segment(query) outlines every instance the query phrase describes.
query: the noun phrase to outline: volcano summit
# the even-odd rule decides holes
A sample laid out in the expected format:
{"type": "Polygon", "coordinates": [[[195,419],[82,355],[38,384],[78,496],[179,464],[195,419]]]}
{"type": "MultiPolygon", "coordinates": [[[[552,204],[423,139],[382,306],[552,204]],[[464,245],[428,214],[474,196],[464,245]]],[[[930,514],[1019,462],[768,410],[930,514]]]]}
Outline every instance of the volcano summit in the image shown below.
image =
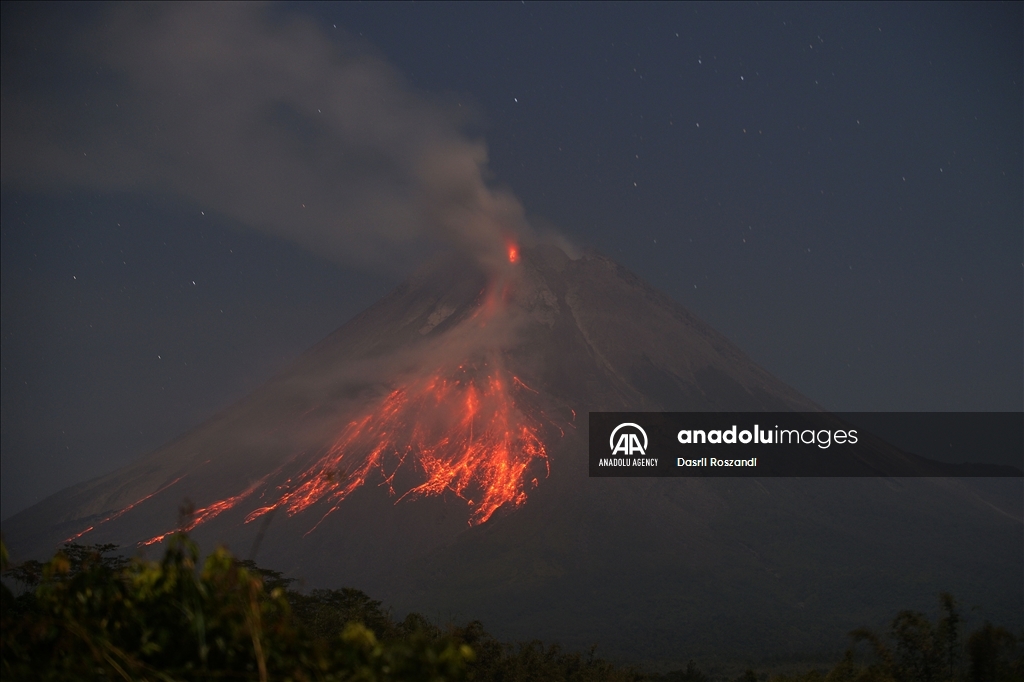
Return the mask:
{"type": "Polygon", "coordinates": [[[573,260],[557,247],[543,245],[510,252],[508,265],[488,274],[456,258],[437,260],[331,335],[254,393],[186,435],[121,470],[64,491],[4,522],[5,537],[16,558],[48,555],[64,540],[146,548],[183,529],[207,546],[220,543],[313,586],[356,586],[402,610],[484,620],[489,630],[505,636],[550,638],[575,647],[596,643],[605,655],[678,662],[697,656],[838,650],[852,627],[881,622],[899,608],[930,608],[936,592],[948,590],[995,621],[1022,626],[1024,547],[1021,479],[591,479],[587,473],[587,414],[594,411],[819,411],[812,402],[759,367],[715,330],[614,262],[592,254],[573,260]]]}

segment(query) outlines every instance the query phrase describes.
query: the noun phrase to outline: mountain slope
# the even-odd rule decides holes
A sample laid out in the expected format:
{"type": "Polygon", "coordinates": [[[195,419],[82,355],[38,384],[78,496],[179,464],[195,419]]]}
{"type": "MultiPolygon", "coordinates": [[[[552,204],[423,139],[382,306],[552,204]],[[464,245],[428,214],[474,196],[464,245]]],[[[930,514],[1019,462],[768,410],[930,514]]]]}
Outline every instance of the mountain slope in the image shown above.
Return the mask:
{"type": "Polygon", "coordinates": [[[554,247],[527,248],[507,271],[489,276],[454,258],[436,262],[346,324],[253,394],[183,437],[112,474],[64,491],[4,522],[5,537],[16,556],[46,555],[64,539],[135,546],[183,526],[208,547],[217,542],[314,585],[354,585],[402,609],[485,620],[489,629],[511,637],[546,637],[632,659],[683,660],[688,656],[839,648],[846,630],[884,620],[900,607],[931,608],[936,592],[946,590],[1012,627],[1022,625],[1024,549],[1020,479],[590,479],[587,475],[587,413],[591,411],[818,411],[816,405],[762,369],[713,329],[611,260],[590,254],[574,261],[554,247]],[[190,500],[194,513],[178,520],[178,508],[190,500]]]}

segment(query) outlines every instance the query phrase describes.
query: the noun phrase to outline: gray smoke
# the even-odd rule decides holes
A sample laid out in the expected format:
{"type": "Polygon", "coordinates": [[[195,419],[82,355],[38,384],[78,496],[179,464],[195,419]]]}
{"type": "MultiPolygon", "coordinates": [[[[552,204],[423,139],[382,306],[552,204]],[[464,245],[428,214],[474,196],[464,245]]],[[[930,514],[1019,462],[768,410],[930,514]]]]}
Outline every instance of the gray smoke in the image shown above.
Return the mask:
{"type": "Polygon", "coordinates": [[[2,110],[2,179],[6,185],[32,189],[82,187],[106,191],[158,191],[182,197],[255,228],[297,242],[319,254],[349,263],[376,265],[392,263],[432,242],[445,242],[487,264],[502,262],[507,237],[526,229],[521,205],[510,193],[489,187],[484,178],[488,156],[484,144],[465,135],[468,109],[414,92],[386,62],[349,40],[329,38],[309,20],[277,17],[269,7],[234,3],[174,4],[164,5],[121,5],[78,38],[76,57],[96,66],[96,82],[59,99],[41,100],[28,88],[4,87],[2,110]]]}

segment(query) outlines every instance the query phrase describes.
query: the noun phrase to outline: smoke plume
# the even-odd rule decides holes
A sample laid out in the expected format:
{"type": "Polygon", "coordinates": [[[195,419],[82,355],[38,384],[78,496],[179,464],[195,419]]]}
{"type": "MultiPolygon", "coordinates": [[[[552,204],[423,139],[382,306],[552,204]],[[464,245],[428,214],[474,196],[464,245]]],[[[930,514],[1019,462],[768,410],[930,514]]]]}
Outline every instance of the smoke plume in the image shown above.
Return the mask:
{"type": "Polygon", "coordinates": [[[56,98],[44,99],[5,75],[2,110],[3,183],[30,189],[80,187],[105,191],[155,191],[174,195],[263,231],[292,240],[321,255],[349,263],[373,265],[392,263],[430,243],[447,243],[486,265],[505,261],[505,239],[525,228],[522,207],[510,193],[492,188],[484,180],[488,154],[483,143],[462,132],[469,119],[467,108],[414,92],[385,61],[347,39],[329,36],[307,19],[283,17],[272,8],[234,3],[119,5],[77,39],[75,59],[89,66],[88,79],[56,98]]]}

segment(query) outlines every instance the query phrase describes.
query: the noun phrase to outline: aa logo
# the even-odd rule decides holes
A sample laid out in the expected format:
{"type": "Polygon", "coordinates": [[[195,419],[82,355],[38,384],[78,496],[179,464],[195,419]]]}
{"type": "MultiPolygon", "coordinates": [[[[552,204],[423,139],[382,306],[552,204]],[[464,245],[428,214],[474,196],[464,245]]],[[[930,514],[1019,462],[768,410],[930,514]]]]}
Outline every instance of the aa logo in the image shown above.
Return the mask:
{"type": "Polygon", "coordinates": [[[613,455],[645,455],[648,444],[648,437],[643,428],[634,423],[621,423],[611,433],[609,444],[613,455]]]}

